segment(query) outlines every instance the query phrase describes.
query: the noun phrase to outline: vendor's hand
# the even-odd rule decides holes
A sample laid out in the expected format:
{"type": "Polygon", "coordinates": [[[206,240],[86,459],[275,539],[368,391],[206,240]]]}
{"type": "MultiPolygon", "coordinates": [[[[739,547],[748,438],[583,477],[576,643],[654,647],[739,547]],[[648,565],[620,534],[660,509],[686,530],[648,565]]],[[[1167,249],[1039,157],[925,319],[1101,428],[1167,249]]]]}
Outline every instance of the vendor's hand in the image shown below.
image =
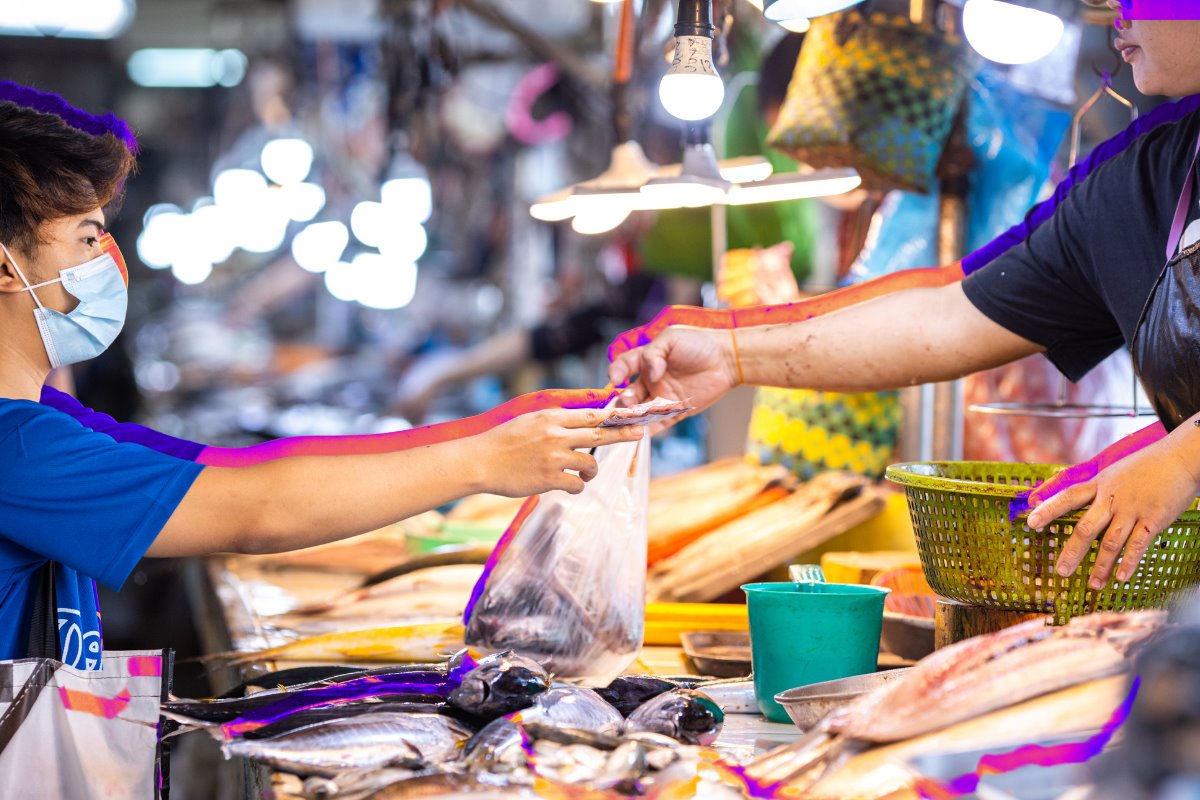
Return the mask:
{"type": "MultiPolygon", "coordinates": [[[[1125,549],[1117,575],[1119,581],[1128,581],[1142,558],[1158,534],[1174,522],[1193,502],[1200,484],[1177,439],[1167,437],[1099,471],[1095,477],[1073,485],[1041,502],[1029,515],[1028,524],[1038,532],[1057,517],[1091,504],[1061,552],[1055,568],[1060,576],[1068,576],[1083,562],[1094,539],[1103,537],[1089,580],[1090,589],[1101,589],[1109,579],[1119,554],[1125,549]]],[[[1034,497],[1044,497],[1046,492],[1040,488],[1034,497]]]]}
{"type": "Polygon", "coordinates": [[[481,454],[486,492],[512,497],[525,497],[556,489],[578,494],[597,473],[597,459],[582,450],[640,439],[644,434],[639,426],[598,427],[608,416],[606,411],[593,409],[550,409],[523,414],[480,435],[484,450],[481,454]]]}
{"type": "Polygon", "coordinates": [[[643,402],[658,397],[685,402],[699,412],[710,406],[738,384],[738,374],[730,330],[710,330],[685,326],[673,326],[659,334],[650,345],[623,353],[610,366],[609,375],[613,385],[620,386],[638,374],[638,381],[631,386],[622,398],[630,403],[643,402]]]}
{"type": "Polygon", "coordinates": [[[691,306],[674,305],[666,307],[659,312],[651,322],[625,332],[616,337],[608,349],[608,358],[613,363],[622,355],[634,349],[649,345],[660,333],[673,326],[689,326],[715,330],[720,329],[727,330],[734,327],[733,314],[729,309],[708,309],[691,306]]]}

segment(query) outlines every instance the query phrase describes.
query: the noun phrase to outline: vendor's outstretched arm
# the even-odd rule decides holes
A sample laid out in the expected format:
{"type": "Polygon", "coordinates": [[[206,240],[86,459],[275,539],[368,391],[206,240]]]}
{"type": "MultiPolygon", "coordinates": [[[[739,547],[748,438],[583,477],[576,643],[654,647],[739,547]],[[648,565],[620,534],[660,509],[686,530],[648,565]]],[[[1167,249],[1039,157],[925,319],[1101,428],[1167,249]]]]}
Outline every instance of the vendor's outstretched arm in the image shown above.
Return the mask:
{"type": "Polygon", "coordinates": [[[209,466],[244,467],[293,456],[328,456],[382,454],[443,443],[476,435],[487,431],[518,416],[540,410],[558,408],[570,409],[603,408],[615,393],[609,389],[586,390],[548,390],[520,396],[480,415],[405,431],[372,435],[309,437],[291,437],[242,448],[206,447],[196,461],[209,466]]]}
{"type": "Polygon", "coordinates": [[[657,336],[649,346],[624,353],[610,366],[610,378],[616,386],[640,374],[630,393],[636,401],[655,396],[684,400],[701,411],[738,383],[849,392],[871,391],[952,379],[1039,352],[1044,348],[1003,328],[977,310],[957,283],[943,287],[902,290],[798,323],[719,331],[674,325],[657,336]]]}
{"type": "Polygon", "coordinates": [[[946,266],[915,269],[885,275],[862,283],[810,298],[786,304],[760,306],[741,309],[708,309],[686,306],[667,307],[649,323],[620,335],[609,347],[609,361],[614,361],[623,353],[648,344],[665,329],[676,324],[711,329],[727,329],[800,322],[898,291],[915,288],[937,288],[962,281],[963,276],[961,261],[946,266]]]}

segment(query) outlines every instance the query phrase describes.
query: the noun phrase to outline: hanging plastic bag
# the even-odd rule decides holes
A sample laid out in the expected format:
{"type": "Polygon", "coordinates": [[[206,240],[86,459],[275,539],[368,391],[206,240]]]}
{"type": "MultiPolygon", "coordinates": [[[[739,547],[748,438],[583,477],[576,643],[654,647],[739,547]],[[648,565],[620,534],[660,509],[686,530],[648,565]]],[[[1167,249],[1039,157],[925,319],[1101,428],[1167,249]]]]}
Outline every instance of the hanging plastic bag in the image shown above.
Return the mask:
{"type": "Polygon", "coordinates": [[[56,798],[83,800],[106,798],[158,798],[164,795],[159,708],[165,694],[164,678],[169,675],[170,651],[105,651],[101,671],[78,670],[54,660],[34,658],[0,662],[0,796],[9,800],[56,798]]]}
{"type": "Polygon", "coordinates": [[[649,436],[640,440],[608,446],[597,451],[598,473],[577,496],[558,490],[527,500],[489,559],[464,615],[467,644],[488,651],[512,650],[538,661],[557,677],[589,685],[607,685],[633,662],[641,648],[644,627],[649,467],[649,436]]]}

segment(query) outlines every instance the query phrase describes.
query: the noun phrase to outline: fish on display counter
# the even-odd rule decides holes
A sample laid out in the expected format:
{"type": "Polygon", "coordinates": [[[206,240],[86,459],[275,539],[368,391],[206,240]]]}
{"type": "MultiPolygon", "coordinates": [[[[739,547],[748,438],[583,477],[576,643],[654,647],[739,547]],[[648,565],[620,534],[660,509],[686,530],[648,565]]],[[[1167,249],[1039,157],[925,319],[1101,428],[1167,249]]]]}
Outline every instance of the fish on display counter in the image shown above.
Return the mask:
{"type": "Polygon", "coordinates": [[[525,745],[530,724],[582,731],[601,736],[617,736],[624,728],[624,720],[618,711],[606,702],[594,691],[578,687],[555,687],[538,696],[535,702],[524,709],[492,721],[471,739],[464,750],[464,759],[473,767],[487,770],[510,769],[525,765],[525,745]]]}
{"type": "MultiPolygon", "coordinates": [[[[603,691],[630,714],[628,719],[596,690],[555,682],[537,661],[506,651],[475,660],[464,650],[444,664],[399,665],[337,673],[287,670],[275,674],[281,685],[247,695],[207,701],[179,700],[163,704],[163,715],[209,731],[220,740],[226,757],[243,757],[307,779],[309,796],[358,800],[374,792],[381,797],[418,797],[439,791],[506,793],[540,783],[574,797],[580,794],[634,791],[646,781],[675,781],[680,770],[694,780],[699,751],[689,745],[709,744],[720,729],[722,714],[717,702],[687,687],[701,680],[624,678],[603,691]]],[[[270,675],[255,680],[256,686],[271,685],[270,675]]]]}
{"type": "Polygon", "coordinates": [[[419,623],[327,634],[301,639],[278,646],[254,651],[227,653],[204,657],[209,661],[225,661],[234,665],[262,661],[338,661],[361,662],[378,661],[401,662],[428,662],[446,658],[450,654],[462,649],[464,628],[460,622],[448,621],[419,623]]]}
{"type": "Polygon", "coordinates": [[[626,726],[627,730],[662,734],[685,744],[710,745],[716,740],[720,733],[724,720],[724,714],[721,709],[711,698],[696,690],[674,689],[649,700],[629,715],[626,726]]]}
{"type": "Polygon", "coordinates": [[[449,704],[469,713],[490,720],[527,708],[535,703],[539,697],[549,689],[551,684],[550,675],[537,662],[508,651],[482,658],[476,667],[465,675],[460,684],[448,697],[449,704]]]}
{"type": "Polygon", "coordinates": [[[395,765],[419,767],[446,761],[455,757],[472,732],[460,723],[443,715],[382,712],[374,714],[321,722],[267,739],[241,739],[225,744],[224,749],[227,756],[244,756],[266,764],[276,769],[301,775],[331,776],[347,770],[371,770],[395,765]]]}
{"type": "Polygon", "coordinates": [[[802,739],[764,755],[745,767],[745,777],[759,787],[786,786],[800,790],[811,786],[856,754],[876,745],[915,738],[1053,692],[1127,671],[1133,654],[1164,627],[1167,612],[1159,611],[1104,612],[1073,618],[1067,625],[1055,627],[1037,619],[945,647],[920,661],[904,675],[830,713],[802,739]]]}
{"type": "Polygon", "coordinates": [[[319,706],[387,695],[404,695],[408,702],[435,702],[448,696],[477,665],[464,650],[444,664],[397,665],[369,670],[358,670],[336,677],[256,692],[245,697],[229,697],[213,700],[174,700],[163,703],[162,710],[169,718],[193,725],[222,725],[240,721],[273,721],[281,715],[319,706]]]}

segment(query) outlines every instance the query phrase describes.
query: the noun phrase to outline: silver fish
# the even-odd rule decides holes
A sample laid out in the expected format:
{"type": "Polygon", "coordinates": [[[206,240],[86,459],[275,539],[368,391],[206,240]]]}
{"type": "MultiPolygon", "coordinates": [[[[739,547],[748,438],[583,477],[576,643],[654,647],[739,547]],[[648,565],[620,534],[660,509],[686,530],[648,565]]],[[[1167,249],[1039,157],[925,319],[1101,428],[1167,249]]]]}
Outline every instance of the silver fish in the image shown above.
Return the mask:
{"type": "Polygon", "coordinates": [[[430,763],[438,763],[454,758],[471,735],[469,729],[452,719],[436,714],[411,714],[382,712],[358,717],[320,722],[273,738],[253,740],[236,740],[223,746],[227,757],[241,756],[265,763],[277,769],[303,775],[331,776],[344,770],[375,769],[391,766],[417,766],[430,763]]]}
{"type": "Polygon", "coordinates": [[[651,732],[665,735],[686,744],[699,745],[709,745],[717,739],[724,723],[724,713],[712,699],[697,690],[676,689],[653,698],[642,705],[630,715],[626,724],[626,730],[651,732]]]}
{"type": "Polygon", "coordinates": [[[580,729],[608,735],[618,735],[622,729],[624,722],[622,715],[593,690],[579,687],[554,687],[542,694],[532,706],[511,716],[516,722],[541,722],[563,727],[580,729]]]}
{"type": "Polygon", "coordinates": [[[620,734],[624,721],[620,713],[592,690],[578,687],[555,687],[541,694],[531,707],[491,722],[470,740],[464,752],[465,760],[474,768],[491,770],[516,768],[524,763],[522,723],[538,723],[555,727],[581,730],[609,736],[620,734]]]}

